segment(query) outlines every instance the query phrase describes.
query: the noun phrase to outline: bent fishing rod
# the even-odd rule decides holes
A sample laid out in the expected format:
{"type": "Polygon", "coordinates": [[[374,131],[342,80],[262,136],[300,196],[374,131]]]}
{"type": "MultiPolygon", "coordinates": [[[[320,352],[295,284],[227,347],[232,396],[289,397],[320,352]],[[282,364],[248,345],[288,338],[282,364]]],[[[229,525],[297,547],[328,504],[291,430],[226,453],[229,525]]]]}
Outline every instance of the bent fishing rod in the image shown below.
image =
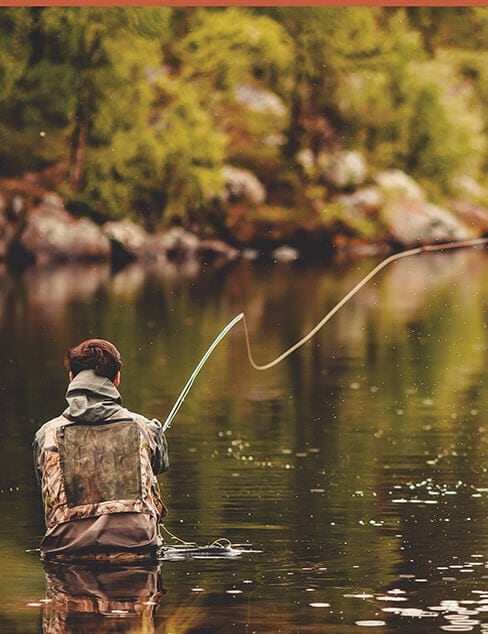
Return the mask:
{"type": "Polygon", "coordinates": [[[163,425],[163,432],[168,429],[184,401],[196,378],[212,353],[217,346],[233,327],[242,321],[244,328],[246,346],[249,363],[255,370],[262,371],[269,369],[277,365],[310,340],[351,298],[384,268],[398,260],[429,252],[442,251],[479,246],[488,243],[488,238],[477,238],[468,240],[456,241],[440,244],[434,244],[424,245],[394,254],[384,259],[367,274],[306,334],[294,344],[273,360],[263,365],[257,364],[253,358],[250,341],[249,331],[244,313],[242,312],[235,316],[222,330],[209,347],[190,376],[163,425]]]}

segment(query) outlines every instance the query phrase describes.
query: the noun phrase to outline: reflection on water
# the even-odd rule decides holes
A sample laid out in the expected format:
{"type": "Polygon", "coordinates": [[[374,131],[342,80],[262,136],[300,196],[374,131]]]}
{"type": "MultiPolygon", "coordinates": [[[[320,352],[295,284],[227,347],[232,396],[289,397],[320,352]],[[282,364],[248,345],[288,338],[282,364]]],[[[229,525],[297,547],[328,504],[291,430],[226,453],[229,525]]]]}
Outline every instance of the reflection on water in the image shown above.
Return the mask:
{"type": "Polygon", "coordinates": [[[69,634],[82,631],[100,634],[117,633],[133,633],[138,632],[148,634],[155,632],[154,615],[162,595],[161,579],[159,573],[159,566],[114,566],[49,563],[45,563],[46,593],[42,610],[42,634],[69,634]]]}
{"type": "MultiPolygon", "coordinates": [[[[156,608],[152,626],[155,632],[355,632],[364,626],[384,632],[485,631],[488,588],[487,366],[488,255],[481,248],[441,254],[427,254],[395,263],[359,292],[308,344],[270,372],[255,372],[247,362],[243,333],[239,324],[218,347],[193,386],[169,432],[171,470],[160,479],[168,508],[167,528],[180,539],[206,545],[221,537],[257,550],[232,559],[164,561],[163,576],[167,594],[156,608]]],[[[112,339],[120,346],[124,362],[121,390],[127,407],[164,419],[202,354],[224,325],[239,312],[245,311],[257,363],[269,362],[308,331],[378,262],[367,260],[330,270],[308,265],[234,262],[227,268],[173,269],[133,265],[115,274],[103,266],[31,269],[18,278],[0,271],[0,412],[0,509],[4,520],[0,526],[3,577],[0,581],[0,632],[37,632],[40,613],[70,624],[71,631],[104,631],[112,617],[54,616],[51,604],[35,607],[44,596],[44,574],[35,554],[24,552],[37,544],[42,531],[42,512],[32,473],[30,443],[39,425],[64,409],[65,374],[61,363],[66,348],[91,335],[112,339]]],[[[135,620],[127,631],[142,632],[135,620]]]]}

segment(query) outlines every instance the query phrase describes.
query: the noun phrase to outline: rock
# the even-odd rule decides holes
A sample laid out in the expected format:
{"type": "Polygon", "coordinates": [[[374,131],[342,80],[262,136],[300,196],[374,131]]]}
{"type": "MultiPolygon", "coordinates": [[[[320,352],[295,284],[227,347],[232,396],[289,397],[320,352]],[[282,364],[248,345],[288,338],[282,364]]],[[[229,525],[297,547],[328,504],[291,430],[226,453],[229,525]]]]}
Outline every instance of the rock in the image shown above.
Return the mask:
{"type": "Polygon", "coordinates": [[[400,170],[389,170],[375,174],[374,179],[377,183],[383,196],[384,200],[380,215],[393,240],[405,246],[468,239],[475,236],[475,232],[448,210],[427,201],[425,192],[415,180],[400,170]]]}
{"type": "Polygon", "coordinates": [[[199,238],[194,234],[181,227],[174,227],[157,237],[158,242],[166,252],[169,259],[187,259],[196,257],[200,242],[199,238]]]}
{"type": "Polygon", "coordinates": [[[356,151],[341,151],[330,155],[320,154],[317,161],[323,178],[337,189],[343,189],[348,187],[359,186],[365,182],[368,174],[368,170],[366,162],[362,155],[356,151]]]}
{"type": "Polygon", "coordinates": [[[222,256],[229,260],[234,260],[239,256],[240,252],[236,249],[228,244],[220,240],[214,239],[212,240],[208,239],[206,240],[202,240],[199,244],[198,251],[203,255],[210,255],[211,257],[222,256]]]}
{"type": "Polygon", "coordinates": [[[110,256],[110,242],[100,227],[90,220],[85,218],[77,220],[65,211],[60,198],[56,195],[45,196],[40,205],[26,215],[26,226],[19,240],[19,244],[27,253],[32,255],[37,263],[44,264],[55,261],[106,259],[110,256]]]}
{"type": "Polygon", "coordinates": [[[459,198],[466,199],[472,202],[477,202],[486,200],[488,194],[487,190],[472,178],[466,175],[461,175],[453,179],[452,188],[455,193],[459,198]]]}
{"type": "Polygon", "coordinates": [[[111,242],[113,259],[121,262],[144,258],[147,254],[149,236],[145,230],[140,226],[129,220],[127,219],[120,221],[112,221],[108,222],[102,227],[105,234],[111,242]]]}
{"type": "Polygon", "coordinates": [[[480,234],[484,234],[488,232],[488,210],[487,208],[465,200],[455,200],[450,202],[450,207],[460,220],[464,222],[469,227],[476,231],[480,234]]]}
{"type": "Polygon", "coordinates": [[[281,262],[287,262],[294,261],[298,259],[300,254],[299,254],[298,250],[290,246],[286,245],[282,245],[272,251],[272,256],[274,260],[281,262]]]}
{"type": "Polygon", "coordinates": [[[64,209],[64,205],[63,200],[60,195],[55,192],[46,192],[42,198],[42,203],[47,206],[54,208],[64,209]]]}
{"type": "Polygon", "coordinates": [[[262,112],[269,113],[277,117],[283,117],[286,113],[286,108],[280,97],[276,94],[270,91],[258,88],[249,84],[241,83],[235,88],[235,95],[236,101],[247,107],[247,108],[256,112],[262,112]]]}
{"type": "Polygon", "coordinates": [[[337,202],[347,208],[359,213],[369,215],[377,213],[381,207],[383,202],[383,197],[378,187],[370,186],[372,187],[363,187],[351,194],[343,194],[337,198],[337,202]]]}
{"type": "Polygon", "coordinates": [[[374,179],[379,186],[385,198],[390,200],[401,199],[408,199],[413,201],[424,202],[426,198],[424,192],[415,180],[400,170],[388,170],[375,174],[374,179]]]}
{"type": "Polygon", "coordinates": [[[266,191],[264,187],[257,177],[251,171],[227,165],[223,167],[222,172],[225,182],[225,189],[220,198],[225,202],[230,200],[245,199],[252,203],[257,204],[263,203],[266,197],[266,191]]]}
{"type": "Polygon", "coordinates": [[[247,248],[242,251],[242,257],[247,260],[254,261],[252,260],[257,260],[259,257],[260,253],[257,249],[247,248]]]}
{"type": "Polygon", "coordinates": [[[301,166],[305,173],[312,174],[315,167],[315,157],[311,149],[307,148],[299,151],[296,156],[297,163],[301,166]]]}
{"type": "Polygon", "coordinates": [[[468,239],[474,237],[474,232],[469,229],[449,211],[431,203],[423,203],[417,200],[409,199],[404,199],[386,204],[382,211],[382,219],[394,240],[406,246],[439,242],[468,239]]]}

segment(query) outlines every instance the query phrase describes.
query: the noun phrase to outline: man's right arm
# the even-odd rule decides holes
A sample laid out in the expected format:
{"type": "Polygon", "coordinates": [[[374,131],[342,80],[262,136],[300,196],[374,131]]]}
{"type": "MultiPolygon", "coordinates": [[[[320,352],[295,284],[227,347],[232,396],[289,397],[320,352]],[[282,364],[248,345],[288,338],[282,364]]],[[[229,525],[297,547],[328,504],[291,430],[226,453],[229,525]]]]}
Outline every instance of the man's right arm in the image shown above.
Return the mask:
{"type": "Polygon", "coordinates": [[[169,467],[169,457],[167,441],[160,422],[156,419],[152,419],[149,423],[149,427],[153,433],[153,435],[155,442],[155,450],[152,457],[151,463],[153,470],[156,475],[168,471],[169,467]]]}

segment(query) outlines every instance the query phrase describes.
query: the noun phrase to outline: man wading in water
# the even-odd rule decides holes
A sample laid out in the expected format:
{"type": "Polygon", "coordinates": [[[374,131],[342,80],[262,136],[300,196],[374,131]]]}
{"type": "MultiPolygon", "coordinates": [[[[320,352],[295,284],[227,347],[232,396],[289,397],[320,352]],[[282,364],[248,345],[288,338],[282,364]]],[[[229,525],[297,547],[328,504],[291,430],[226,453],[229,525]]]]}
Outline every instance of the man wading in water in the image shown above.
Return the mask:
{"type": "Polygon", "coordinates": [[[66,395],[68,406],[62,415],[47,422],[37,432],[33,443],[35,468],[41,488],[47,530],[41,543],[41,556],[51,559],[93,559],[123,561],[153,559],[161,542],[158,529],[159,521],[167,513],[160,497],[156,475],[165,472],[169,467],[167,443],[159,420],[149,420],[122,407],[119,391],[121,358],[115,346],[106,340],[90,339],[69,350],[64,358],[70,381],[66,395]]]}

